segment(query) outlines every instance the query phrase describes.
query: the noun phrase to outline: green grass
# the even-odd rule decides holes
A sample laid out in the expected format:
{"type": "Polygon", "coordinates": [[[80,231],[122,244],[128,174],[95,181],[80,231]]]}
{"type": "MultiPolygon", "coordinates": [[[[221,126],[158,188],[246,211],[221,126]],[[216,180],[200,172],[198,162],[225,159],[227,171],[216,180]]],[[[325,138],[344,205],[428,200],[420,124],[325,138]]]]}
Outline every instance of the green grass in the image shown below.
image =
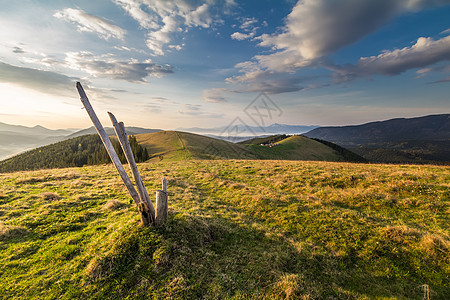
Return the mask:
{"type": "Polygon", "coordinates": [[[344,158],[331,148],[321,143],[302,136],[292,136],[275,143],[271,146],[273,147],[257,145],[250,145],[249,147],[257,154],[259,158],[266,159],[304,160],[315,160],[338,161],[344,160],[342,159],[344,158]]]}
{"type": "Polygon", "coordinates": [[[258,157],[253,153],[249,152],[247,147],[229,142],[200,135],[185,132],[173,131],[164,131],[160,132],[147,134],[141,134],[136,136],[138,141],[142,146],[146,147],[150,155],[150,162],[167,161],[177,161],[193,159],[255,159],[258,157]]]}
{"type": "Polygon", "coordinates": [[[450,241],[449,232],[450,168],[435,166],[405,166],[291,161],[198,160],[138,164],[150,196],[159,188],[161,176],[168,178],[170,217],[164,227],[144,228],[139,226],[138,214],[116,172],[111,165],[0,174],[0,297],[30,299],[198,299],[329,299],[423,299],[425,285],[430,288],[430,299],[446,299],[450,293],[450,241]]]}
{"type": "Polygon", "coordinates": [[[176,161],[194,159],[258,159],[301,160],[340,161],[347,161],[347,159],[332,148],[317,141],[301,136],[292,136],[275,143],[273,147],[265,146],[259,144],[281,136],[273,136],[266,138],[258,138],[236,144],[230,142],[190,133],[173,131],[164,131],[162,132],[136,135],[137,141],[148,150],[151,158],[149,161],[153,162],[164,161],[176,161]]]}

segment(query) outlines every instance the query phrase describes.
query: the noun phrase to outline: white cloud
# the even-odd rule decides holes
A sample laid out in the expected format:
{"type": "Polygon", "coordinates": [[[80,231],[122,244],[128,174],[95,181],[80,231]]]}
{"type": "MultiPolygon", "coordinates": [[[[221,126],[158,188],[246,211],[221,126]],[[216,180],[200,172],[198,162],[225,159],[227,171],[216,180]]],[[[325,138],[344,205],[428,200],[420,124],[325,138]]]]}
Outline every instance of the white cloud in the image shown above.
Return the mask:
{"type": "MultiPolygon", "coordinates": [[[[198,2],[199,1],[179,0],[114,0],[115,3],[121,7],[133,18],[137,21],[142,28],[148,31],[146,45],[152,51],[154,55],[163,55],[165,51],[166,46],[177,50],[181,49],[182,45],[175,44],[171,44],[174,38],[176,33],[184,32],[194,27],[204,28],[208,28],[214,24],[223,22],[218,18],[213,16],[211,12],[211,7],[219,1],[210,0],[198,2]]],[[[235,5],[234,1],[227,1],[221,5],[225,8],[229,8],[235,5]]]]}
{"type": "Polygon", "coordinates": [[[136,60],[122,61],[107,57],[98,57],[89,52],[83,51],[81,52],[74,52],[66,53],[66,66],[76,70],[84,71],[95,77],[105,77],[115,79],[125,80],[131,82],[146,82],[146,77],[161,77],[171,73],[173,73],[173,67],[169,65],[163,65],[152,63],[151,59],[140,62],[136,60]]]}
{"type": "Polygon", "coordinates": [[[231,38],[237,40],[241,40],[250,39],[254,37],[259,28],[254,25],[259,21],[255,18],[249,18],[245,17],[247,18],[239,18],[242,23],[239,27],[244,33],[240,32],[236,32],[232,34],[231,33],[231,38]]]}
{"type": "MultiPolygon", "coordinates": [[[[337,81],[344,81],[364,76],[368,76],[376,74],[387,75],[397,75],[410,69],[421,68],[428,66],[440,61],[450,60],[450,36],[437,40],[430,38],[420,37],[413,46],[390,51],[385,51],[377,56],[365,57],[360,58],[356,65],[340,67],[335,68],[335,77],[337,81]]],[[[418,71],[419,75],[431,71],[431,69],[427,68],[418,71]]]]}
{"type": "Polygon", "coordinates": [[[211,88],[213,89],[205,90],[204,89],[203,93],[202,97],[205,102],[216,103],[225,102],[227,101],[223,95],[223,93],[228,91],[227,89],[221,88],[211,88]]]}
{"type": "Polygon", "coordinates": [[[250,31],[253,30],[254,26],[258,21],[256,18],[244,18],[240,27],[242,29],[246,31],[250,31]]]}
{"type": "Polygon", "coordinates": [[[238,32],[234,32],[236,33],[231,34],[231,38],[237,40],[243,40],[252,38],[254,35],[253,31],[248,34],[238,32]]]}
{"type": "Polygon", "coordinates": [[[66,8],[53,14],[55,17],[61,19],[77,24],[78,31],[83,32],[90,32],[95,33],[101,38],[107,40],[112,37],[122,40],[126,34],[125,30],[107,21],[100,18],[87,13],[83,10],[70,8],[66,8]]]}

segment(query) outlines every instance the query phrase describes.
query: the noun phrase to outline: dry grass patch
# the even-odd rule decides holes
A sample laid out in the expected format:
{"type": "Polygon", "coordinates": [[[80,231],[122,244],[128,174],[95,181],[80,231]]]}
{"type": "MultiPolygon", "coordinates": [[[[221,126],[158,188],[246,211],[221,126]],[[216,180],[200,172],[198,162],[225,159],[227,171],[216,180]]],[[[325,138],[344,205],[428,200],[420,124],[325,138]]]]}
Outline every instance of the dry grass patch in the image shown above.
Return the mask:
{"type": "Polygon", "coordinates": [[[116,210],[126,205],[126,204],[123,203],[117,200],[110,200],[101,208],[104,210],[116,210]]]}
{"type": "Polygon", "coordinates": [[[43,200],[52,201],[59,200],[61,198],[57,193],[49,192],[44,192],[39,195],[39,197],[43,200]]]}
{"type": "Polygon", "coordinates": [[[450,241],[446,240],[440,236],[433,234],[428,234],[423,236],[420,242],[421,246],[425,249],[425,252],[433,256],[436,256],[441,253],[449,255],[450,251],[450,241]]]}
{"type": "Polygon", "coordinates": [[[0,241],[3,241],[12,238],[20,236],[27,231],[26,230],[26,229],[22,227],[18,226],[11,225],[7,225],[2,222],[0,222],[0,241]]]}

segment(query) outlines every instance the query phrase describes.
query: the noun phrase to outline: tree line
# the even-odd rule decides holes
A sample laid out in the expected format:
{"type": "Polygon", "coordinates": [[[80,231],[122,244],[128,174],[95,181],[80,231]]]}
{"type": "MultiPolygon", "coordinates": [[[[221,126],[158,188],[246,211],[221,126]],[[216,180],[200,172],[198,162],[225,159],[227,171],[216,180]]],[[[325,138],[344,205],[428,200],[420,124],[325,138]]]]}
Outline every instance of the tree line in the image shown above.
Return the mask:
{"type": "MultiPolygon", "coordinates": [[[[34,149],[15,156],[0,162],[0,173],[28,170],[47,169],[55,168],[78,167],[86,165],[93,165],[111,163],[110,158],[101,141],[98,135],[86,135],[34,149]]],[[[138,144],[135,136],[129,136],[129,140],[136,162],[145,162],[149,157],[147,149],[138,144]]],[[[110,138],[113,145],[122,163],[126,163],[126,159],[119,142],[116,138],[110,138]]]]}

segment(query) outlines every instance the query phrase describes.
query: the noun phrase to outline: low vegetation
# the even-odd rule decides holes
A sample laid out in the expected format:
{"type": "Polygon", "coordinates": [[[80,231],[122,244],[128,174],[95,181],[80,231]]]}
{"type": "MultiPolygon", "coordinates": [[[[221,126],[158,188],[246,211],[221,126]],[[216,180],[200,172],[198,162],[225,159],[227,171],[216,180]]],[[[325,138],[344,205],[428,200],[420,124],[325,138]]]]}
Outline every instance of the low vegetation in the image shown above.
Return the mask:
{"type": "Polygon", "coordinates": [[[0,298],[45,299],[198,299],[311,299],[324,298],[347,299],[422,299],[428,292],[431,299],[447,299],[450,292],[450,238],[449,234],[450,168],[441,166],[389,165],[285,161],[209,160],[187,160],[182,163],[165,161],[138,165],[149,192],[159,188],[161,176],[168,178],[170,211],[168,222],[162,227],[143,228],[138,225],[139,217],[112,165],[88,166],[81,168],[46,170],[0,174],[0,298]]]}

